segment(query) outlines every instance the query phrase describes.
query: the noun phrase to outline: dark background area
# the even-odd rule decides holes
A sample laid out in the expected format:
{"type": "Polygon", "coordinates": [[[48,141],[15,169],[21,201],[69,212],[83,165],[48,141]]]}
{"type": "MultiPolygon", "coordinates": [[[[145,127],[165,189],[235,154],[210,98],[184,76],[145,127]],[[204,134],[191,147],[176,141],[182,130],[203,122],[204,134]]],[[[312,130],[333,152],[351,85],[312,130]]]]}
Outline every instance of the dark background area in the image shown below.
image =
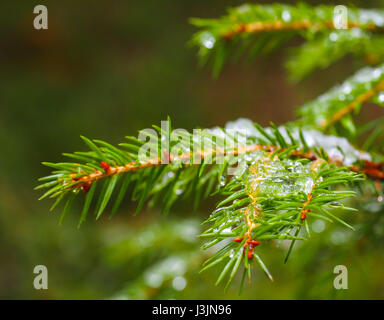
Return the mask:
{"type": "MultiPolygon", "coordinates": [[[[259,57],[251,64],[229,64],[217,79],[213,79],[210,68],[199,68],[195,49],[187,45],[195,29],[187,22],[190,17],[217,17],[225,12],[226,7],[243,3],[243,1],[196,0],[130,1],[8,1],[0,4],[0,95],[1,99],[0,136],[1,153],[0,164],[0,298],[48,299],[132,297],[147,298],[238,298],[236,284],[225,294],[222,289],[213,287],[219,269],[198,276],[201,257],[187,261],[188,267],[184,275],[188,285],[182,291],[173,290],[168,280],[156,290],[147,285],[141,271],[174,253],[188,256],[199,251],[197,239],[178,242],[180,224],[187,219],[199,229],[199,221],[213,209],[213,202],[205,202],[198,213],[192,213],[189,205],[178,204],[169,217],[164,217],[156,210],[146,210],[137,217],[132,217],[132,206],[128,201],[113,219],[90,220],[79,230],[75,227],[80,207],[74,208],[62,226],[58,225],[59,215],[49,213],[50,202],[37,200],[41,194],[33,190],[38,178],[49,173],[49,169],[41,165],[42,161],[58,162],[64,160],[60,153],[85,150],[79,135],[101,139],[115,144],[122,141],[125,135],[136,135],[138,130],[156,124],[170,116],[175,127],[190,129],[220,125],[244,116],[265,125],[272,120],[278,124],[293,120],[295,107],[323,92],[355,71],[354,62],[348,58],[326,70],[318,71],[309,79],[297,84],[290,83],[283,65],[287,47],[267,57],[259,57]],[[38,291],[33,288],[33,267],[40,264],[47,265],[49,272],[49,290],[38,291]],[[41,3],[48,7],[49,30],[33,30],[33,7],[41,3]],[[157,226],[169,226],[169,234],[176,233],[174,241],[168,241],[157,226]],[[139,237],[147,239],[140,245],[139,237]]],[[[357,242],[329,244],[321,234],[304,248],[300,248],[287,266],[283,265],[284,249],[266,248],[264,254],[276,280],[271,284],[258,269],[254,280],[244,292],[243,298],[383,298],[382,248],[373,245],[359,252],[354,246],[357,242]],[[341,256],[351,263],[351,289],[337,293],[332,286],[334,265],[341,264],[341,256]]],[[[352,1],[355,6],[380,7],[380,1],[352,1]]],[[[333,1],[306,1],[313,4],[329,4],[333,1]]],[[[296,38],[288,46],[301,42],[296,38]]]]}

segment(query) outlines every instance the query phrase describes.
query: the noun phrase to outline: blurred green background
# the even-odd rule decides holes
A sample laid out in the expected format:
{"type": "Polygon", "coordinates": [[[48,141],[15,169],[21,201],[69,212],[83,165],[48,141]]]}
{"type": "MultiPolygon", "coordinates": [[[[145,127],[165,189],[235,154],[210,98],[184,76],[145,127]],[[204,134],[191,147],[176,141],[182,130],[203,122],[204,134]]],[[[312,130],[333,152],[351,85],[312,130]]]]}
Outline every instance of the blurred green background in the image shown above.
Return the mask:
{"type": "MultiPolygon", "coordinates": [[[[227,6],[240,4],[244,1],[203,0],[47,1],[5,0],[0,4],[0,90],[1,104],[0,127],[1,162],[0,171],[0,299],[95,299],[116,298],[145,299],[286,299],[339,298],[382,299],[384,295],[383,250],[384,224],[382,220],[383,207],[369,208],[370,214],[364,214],[364,204],[360,203],[361,214],[346,218],[359,228],[354,234],[337,225],[329,226],[315,222],[313,240],[297,247],[287,265],[283,264],[286,246],[260,248],[261,254],[276,279],[272,283],[256,268],[252,283],[246,285],[242,295],[238,295],[238,278],[227,293],[213,285],[220,269],[198,274],[201,263],[209,253],[200,251],[197,237],[202,219],[214,208],[214,202],[205,201],[198,212],[191,212],[190,204],[178,203],[167,218],[155,210],[146,210],[136,217],[132,217],[132,205],[127,201],[114,218],[89,219],[79,231],[76,227],[80,206],[72,208],[71,214],[60,227],[58,214],[49,213],[49,201],[37,201],[40,193],[33,191],[37,178],[48,174],[49,170],[41,165],[42,160],[56,162],[63,160],[61,153],[86,149],[79,138],[80,134],[118,144],[125,135],[135,135],[139,129],[147,128],[171,116],[174,126],[188,129],[220,125],[244,116],[265,125],[272,121],[281,124],[294,118],[294,107],[319,94],[354,72],[358,66],[348,58],[329,69],[316,72],[310,79],[298,84],[288,83],[283,64],[287,50],[281,50],[267,57],[259,57],[251,64],[228,64],[217,81],[212,78],[209,68],[198,69],[195,49],[187,44],[195,29],[188,22],[189,17],[216,17],[222,14],[227,6]],[[49,30],[33,30],[33,7],[41,3],[48,7],[49,30]],[[349,290],[333,289],[333,267],[340,264],[347,265],[349,272],[349,290]],[[34,265],[47,265],[49,276],[49,290],[33,289],[34,265]]],[[[351,1],[355,6],[378,7],[383,4],[379,1],[351,1]]],[[[306,1],[312,4],[342,3],[329,1],[306,1]]]]}

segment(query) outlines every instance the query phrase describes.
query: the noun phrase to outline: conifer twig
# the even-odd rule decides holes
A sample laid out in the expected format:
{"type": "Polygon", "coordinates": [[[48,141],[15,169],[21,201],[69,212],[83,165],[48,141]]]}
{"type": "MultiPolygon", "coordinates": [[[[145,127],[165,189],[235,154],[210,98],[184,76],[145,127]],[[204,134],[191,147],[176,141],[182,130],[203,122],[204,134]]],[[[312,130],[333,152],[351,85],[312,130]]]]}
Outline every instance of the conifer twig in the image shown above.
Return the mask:
{"type": "Polygon", "coordinates": [[[324,120],[321,124],[321,126],[325,128],[338,121],[346,115],[354,111],[355,109],[358,105],[368,101],[377,94],[384,89],[384,80],[382,80],[372,89],[369,90],[363,93],[358,96],[351,102],[346,106],[337,111],[329,120],[324,120]]]}
{"type": "MultiPolygon", "coordinates": [[[[161,165],[161,158],[155,158],[145,162],[137,163],[135,162],[127,164],[123,166],[105,166],[105,170],[96,170],[90,174],[77,179],[75,173],[73,173],[71,184],[77,182],[77,184],[71,185],[71,188],[83,188],[85,184],[87,186],[86,191],[88,191],[91,184],[103,178],[124,173],[136,172],[136,171],[152,167],[157,167],[161,165]]],[[[369,161],[365,161],[363,166],[355,165],[351,167],[351,170],[358,173],[362,173],[375,180],[384,180],[384,165],[381,163],[377,163],[369,161]]],[[[254,152],[258,150],[262,150],[270,153],[279,150],[279,152],[284,152],[285,148],[281,148],[271,145],[251,145],[238,148],[235,150],[221,153],[221,155],[235,155],[233,156],[254,152]]],[[[320,159],[316,153],[310,151],[305,152],[302,150],[292,150],[290,154],[294,157],[307,159],[313,161],[320,159]]],[[[192,152],[179,155],[177,161],[181,161],[190,159],[192,152]]],[[[344,164],[338,159],[330,157],[329,159],[329,163],[335,163],[340,166],[344,164]]],[[[206,151],[201,153],[202,159],[209,154],[217,153],[215,149],[208,152],[206,151]]],[[[174,161],[171,155],[169,159],[170,162],[174,161]]]]}
{"type": "MultiPolygon", "coordinates": [[[[311,23],[311,21],[307,19],[303,20],[289,22],[285,22],[282,20],[278,20],[270,22],[257,21],[249,23],[243,24],[239,24],[234,26],[233,30],[227,32],[222,35],[222,38],[227,39],[232,39],[236,35],[244,33],[258,33],[269,32],[292,31],[299,31],[311,29],[319,31],[322,30],[337,30],[334,25],[333,21],[325,21],[321,23],[311,23]]],[[[364,25],[356,21],[348,21],[347,29],[356,28],[361,28],[372,31],[382,28],[372,23],[364,25]]]]}

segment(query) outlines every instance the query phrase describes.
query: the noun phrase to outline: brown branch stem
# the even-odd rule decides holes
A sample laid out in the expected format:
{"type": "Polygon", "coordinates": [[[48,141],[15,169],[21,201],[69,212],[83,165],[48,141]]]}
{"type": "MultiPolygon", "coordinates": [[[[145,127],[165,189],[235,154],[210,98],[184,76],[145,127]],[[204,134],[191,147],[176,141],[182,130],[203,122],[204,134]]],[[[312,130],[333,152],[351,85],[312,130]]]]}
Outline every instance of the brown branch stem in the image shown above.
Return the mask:
{"type": "MultiPolygon", "coordinates": [[[[313,24],[309,19],[305,19],[300,21],[286,22],[281,20],[271,21],[273,22],[265,21],[257,21],[249,23],[241,24],[237,24],[232,30],[225,33],[221,36],[225,39],[232,39],[236,35],[243,33],[259,33],[266,32],[289,31],[296,31],[312,29],[316,30],[327,29],[331,30],[336,29],[333,22],[331,21],[320,23],[313,24]]],[[[374,24],[368,24],[364,26],[357,22],[352,21],[348,23],[348,28],[363,28],[369,30],[374,30],[380,28],[374,24]]]]}
{"type": "MultiPolygon", "coordinates": [[[[112,166],[107,169],[96,170],[96,171],[90,174],[73,180],[79,183],[72,187],[85,187],[83,190],[87,191],[92,183],[106,177],[129,172],[135,172],[139,170],[151,167],[156,167],[162,165],[160,157],[151,159],[146,162],[136,163],[132,163],[122,166],[112,166]]],[[[216,152],[216,150],[209,150],[201,153],[201,157],[202,159],[208,155],[236,155],[254,152],[258,150],[263,150],[270,153],[279,149],[284,152],[284,148],[280,148],[270,145],[251,145],[247,146],[243,146],[228,152],[216,152]]],[[[364,161],[363,166],[355,165],[351,167],[351,170],[358,173],[362,173],[375,180],[384,180],[384,163],[377,163],[368,161],[364,161]]],[[[291,157],[305,158],[314,161],[320,158],[312,151],[305,152],[301,150],[295,150],[290,153],[291,157]]],[[[193,153],[186,153],[179,156],[177,161],[189,160],[193,153]]],[[[334,159],[330,158],[329,162],[342,166],[344,164],[338,159],[334,159]]],[[[169,162],[175,161],[174,157],[169,156],[169,162]]],[[[185,164],[189,166],[193,164],[185,164]]]]}
{"type": "Polygon", "coordinates": [[[377,94],[382,90],[384,89],[384,80],[382,80],[372,89],[360,95],[349,104],[338,111],[328,120],[323,121],[321,124],[322,127],[327,127],[332,124],[338,121],[346,115],[350,113],[361,103],[367,102],[369,100],[377,94]]]}

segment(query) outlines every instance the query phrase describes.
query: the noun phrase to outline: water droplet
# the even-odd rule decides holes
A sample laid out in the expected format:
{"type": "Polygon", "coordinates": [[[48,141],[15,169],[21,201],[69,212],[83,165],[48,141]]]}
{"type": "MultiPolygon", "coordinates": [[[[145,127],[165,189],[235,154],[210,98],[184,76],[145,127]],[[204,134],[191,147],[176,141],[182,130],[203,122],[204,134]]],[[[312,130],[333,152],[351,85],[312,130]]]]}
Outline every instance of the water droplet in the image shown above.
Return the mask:
{"type": "Polygon", "coordinates": [[[291,20],[291,15],[289,11],[285,10],[284,10],[282,14],[282,17],[283,21],[288,22],[291,20]]]}
{"type": "Polygon", "coordinates": [[[225,186],[226,182],[226,178],[223,174],[220,178],[220,186],[225,186]]]}
{"type": "Polygon", "coordinates": [[[346,84],[342,87],[344,88],[342,89],[345,94],[347,94],[351,93],[352,89],[352,88],[350,84],[346,84]]]}
{"type": "Polygon", "coordinates": [[[163,182],[165,183],[166,182],[175,175],[175,173],[171,171],[167,173],[163,176],[162,181],[163,182]]]}
{"type": "Polygon", "coordinates": [[[201,34],[201,41],[204,47],[208,48],[206,49],[211,49],[213,48],[216,41],[216,40],[212,34],[208,32],[205,32],[201,34]]]}

